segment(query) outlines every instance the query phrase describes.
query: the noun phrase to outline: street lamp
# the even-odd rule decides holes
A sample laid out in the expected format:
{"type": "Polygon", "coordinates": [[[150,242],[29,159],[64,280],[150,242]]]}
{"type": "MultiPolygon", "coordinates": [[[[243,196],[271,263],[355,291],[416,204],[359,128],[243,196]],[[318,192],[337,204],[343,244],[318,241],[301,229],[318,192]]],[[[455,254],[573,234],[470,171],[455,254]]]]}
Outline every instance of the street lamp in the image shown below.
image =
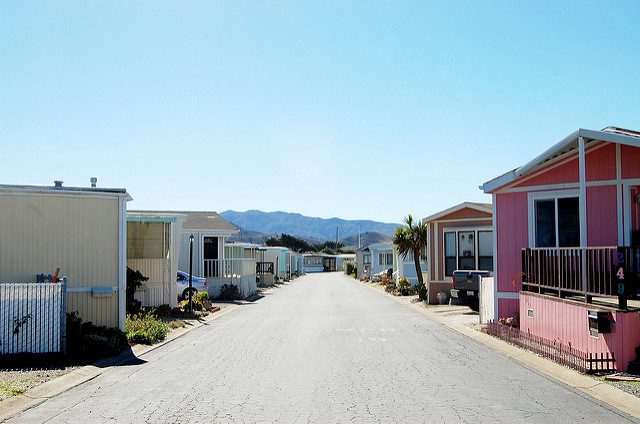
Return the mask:
{"type": "Polygon", "coordinates": [[[190,243],[189,262],[189,312],[192,313],[193,311],[192,292],[192,276],[193,270],[192,272],[193,258],[193,246],[194,236],[192,233],[189,238],[190,243]]]}

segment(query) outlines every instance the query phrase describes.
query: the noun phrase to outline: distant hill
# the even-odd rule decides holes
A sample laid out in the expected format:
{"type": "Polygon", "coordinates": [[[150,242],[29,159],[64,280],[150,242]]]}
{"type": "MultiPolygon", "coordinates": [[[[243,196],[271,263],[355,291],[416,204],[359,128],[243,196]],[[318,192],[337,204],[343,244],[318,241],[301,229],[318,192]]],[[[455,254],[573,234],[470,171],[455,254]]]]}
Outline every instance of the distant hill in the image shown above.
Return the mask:
{"type": "Polygon", "coordinates": [[[243,241],[249,241],[250,236],[259,237],[258,232],[268,236],[273,235],[288,234],[303,238],[310,241],[328,241],[335,240],[336,234],[336,228],[338,228],[340,241],[343,243],[343,239],[355,236],[355,245],[357,245],[358,232],[362,235],[378,233],[382,235],[383,239],[388,239],[392,238],[395,228],[400,224],[384,223],[368,220],[347,220],[336,218],[329,219],[305,216],[297,213],[277,212],[265,212],[257,210],[251,210],[244,212],[228,210],[219,214],[243,230],[243,241]]]}
{"type": "MultiPolygon", "coordinates": [[[[360,235],[360,246],[366,246],[372,243],[377,243],[392,240],[392,236],[387,235],[376,232],[367,232],[360,235]]],[[[358,234],[350,236],[341,239],[340,242],[347,246],[354,246],[357,248],[359,240],[358,234]]]]}

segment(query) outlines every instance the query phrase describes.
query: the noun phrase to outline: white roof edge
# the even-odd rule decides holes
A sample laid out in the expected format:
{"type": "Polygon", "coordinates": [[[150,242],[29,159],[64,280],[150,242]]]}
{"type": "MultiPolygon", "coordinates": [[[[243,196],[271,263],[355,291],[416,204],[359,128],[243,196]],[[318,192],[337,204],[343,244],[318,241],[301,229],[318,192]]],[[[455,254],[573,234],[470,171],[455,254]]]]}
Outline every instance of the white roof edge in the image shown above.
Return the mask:
{"type": "Polygon", "coordinates": [[[464,208],[468,208],[492,214],[492,207],[482,205],[477,203],[469,202],[464,202],[457,205],[451,207],[447,209],[423,218],[422,222],[426,223],[455,212],[464,208]]]}
{"type": "Polygon", "coordinates": [[[175,218],[181,221],[188,219],[188,215],[181,213],[159,212],[153,212],[137,210],[132,210],[127,212],[127,216],[138,217],[147,217],[170,218],[175,218]]]}
{"type": "Polygon", "coordinates": [[[638,147],[640,147],[640,138],[606,131],[595,131],[580,128],[573,132],[551,147],[522,166],[495,179],[484,183],[478,187],[486,193],[490,192],[516,179],[525,174],[536,166],[543,162],[550,156],[561,150],[571,143],[575,141],[580,137],[589,139],[628,145],[638,147]]]}
{"type": "Polygon", "coordinates": [[[60,187],[50,186],[26,185],[18,185],[0,184],[0,192],[10,193],[15,192],[44,193],[48,193],[66,195],[88,195],[110,197],[124,198],[128,201],[132,201],[133,199],[126,189],[114,188],[100,188],[84,187],[64,186],[60,187]]]}

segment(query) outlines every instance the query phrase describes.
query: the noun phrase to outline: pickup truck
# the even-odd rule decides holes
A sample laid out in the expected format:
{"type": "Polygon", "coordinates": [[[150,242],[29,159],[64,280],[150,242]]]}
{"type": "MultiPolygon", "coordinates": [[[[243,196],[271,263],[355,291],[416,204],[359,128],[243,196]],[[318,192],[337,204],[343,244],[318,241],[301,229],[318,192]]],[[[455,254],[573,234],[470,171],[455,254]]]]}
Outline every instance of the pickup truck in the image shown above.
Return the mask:
{"type": "Polygon", "coordinates": [[[479,307],[479,293],[480,277],[487,277],[491,275],[490,271],[470,270],[457,270],[453,272],[452,281],[452,287],[450,290],[451,297],[458,299],[475,311],[478,311],[479,307]]]}

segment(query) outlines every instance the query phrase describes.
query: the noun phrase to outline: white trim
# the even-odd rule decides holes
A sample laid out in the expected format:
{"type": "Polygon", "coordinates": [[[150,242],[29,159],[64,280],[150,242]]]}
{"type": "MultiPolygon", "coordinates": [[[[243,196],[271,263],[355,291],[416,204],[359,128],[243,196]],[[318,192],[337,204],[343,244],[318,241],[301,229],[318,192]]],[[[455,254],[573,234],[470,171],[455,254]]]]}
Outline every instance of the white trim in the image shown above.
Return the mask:
{"type": "MultiPolygon", "coordinates": [[[[583,137],[578,137],[579,153],[579,207],[580,241],[581,245],[584,246],[588,245],[587,222],[586,186],[586,163],[585,142],[583,137]]],[[[583,277],[586,278],[586,273],[583,273],[583,277]]],[[[556,210],[556,220],[558,215],[556,210]]],[[[582,288],[586,291],[586,286],[582,288]]],[[[559,241],[559,240],[556,236],[556,240],[559,241]]],[[[557,207],[557,201],[556,203],[556,209],[557,207]]]]}
{"type": "Polygon", "coordinates": [[[463,203],[456,205],[445,210],[431,215],[422,219],[422,222],[429,222],[437,220],[441,217],[451,214],[466,208],[486,213],[491,213],[491,209],[489,205],[480,204],[476,203],[468,202],[463,202],[463,203]]]}
{"type": "Polygon", "coordinates": [[[575,142],[578,138],[594,140],[628,145],[636,147],[640,147],[640,138],[606,131],[597,131],[582,129],[578,129],[527,163],[521,167],[485,183],[479,187],[486,193],[490,192],[511,182],[531,171],[535,167],[543,163],[575,142]]]}
{"type": "Polygon", "coordinates": [[[616,201],[618,238],[618,245],[620,246],[624,245],[624,220],[623,197],[622,171],[621,160],[621,146],[618,142],[615,146],[616,146],[616,201]]]}
{"type": "MultiPolygon", "coordinates": [[[[551,190],[555,190],[572,189],[579,188],[579,183],[562,183],[560,184],[556,184],[542,185],[519,187],[505,189],[496,191],[495,193],[500,194],[514,193],[536,191],[551,190]]],[[[618,182],[618,180],[598,180],[594,181],[587,181],[585,184],[587,188],[592,187],[615,186],[618,182]]],[[[620,180],[623,181],[629,181],[627,180],[620,180]]]]}
{"type": "MultiPolygon", "coordinates": [[[[579,197],[579,190],[561,190],[559,191],[550,191],[532,192],[528,193],[528,206],[527,210],[528,214],[528,244],[530,248],[536,247],[535,240],[535,201],[542,200],[555,200],[556,214],[556,244],[558,243],[557,224],[557,199],[564,198],[579,197]]],[[[581,246],[585,246],[584,245],[581,238],[581,246]]]]}
{"type": "Polygon", "coordinates": [[[128,201],[133,200],[131,196],[127,193],[113,192],[115,193],[105,192],[77,191],[60,189],[58,190],[44,188],[40,190],[36,188],[21,189],[17,190],[0,186],[0,194],[19,196],[42,196],[65,197],[82,198],[105,199],[125,198],[128,201]]]}
{"type": "Polygon", "coordinates": [[[119,202],[119,210],[118,257],[118,326],[121,331],[125,331],[126,311],[126,280],[127,258],[127,215],[126,211],[127,201],[126,197],[120,197],[119,202]]]}
{"type": "MultiPolygon", "coordinates": [[[[579,158],[575,154],[574,150],[571,150],[555,158],[549,160],[541,164],[541,168],[538,169],[523,177],[513,181],[518,185],[537,177],[579,158]]],[[[598,150],[608,145],[609,143],[593,141],[587,147],[585,144],[585,154],[589,154],[598,150]]]]}
{"type": "Polygon", "coordinates": [[[498,311],[498,306],[497,297],[499,280],[498,277],[498,266],[497,259],[498,261],[497,248],[497,206],[496,204],[497,196],[494,192],[492,195],[492,210],[493,244],[494,251],[493,254],[493,264],[494,282],[493,286],[494,290],[494,319],[496,323],[499,318],[498,311]]]}
{"type": "Polygon", "coordinates": [[[519,299],[519,292],[496,292],[496,298],[499,299],[519,299]]]}

